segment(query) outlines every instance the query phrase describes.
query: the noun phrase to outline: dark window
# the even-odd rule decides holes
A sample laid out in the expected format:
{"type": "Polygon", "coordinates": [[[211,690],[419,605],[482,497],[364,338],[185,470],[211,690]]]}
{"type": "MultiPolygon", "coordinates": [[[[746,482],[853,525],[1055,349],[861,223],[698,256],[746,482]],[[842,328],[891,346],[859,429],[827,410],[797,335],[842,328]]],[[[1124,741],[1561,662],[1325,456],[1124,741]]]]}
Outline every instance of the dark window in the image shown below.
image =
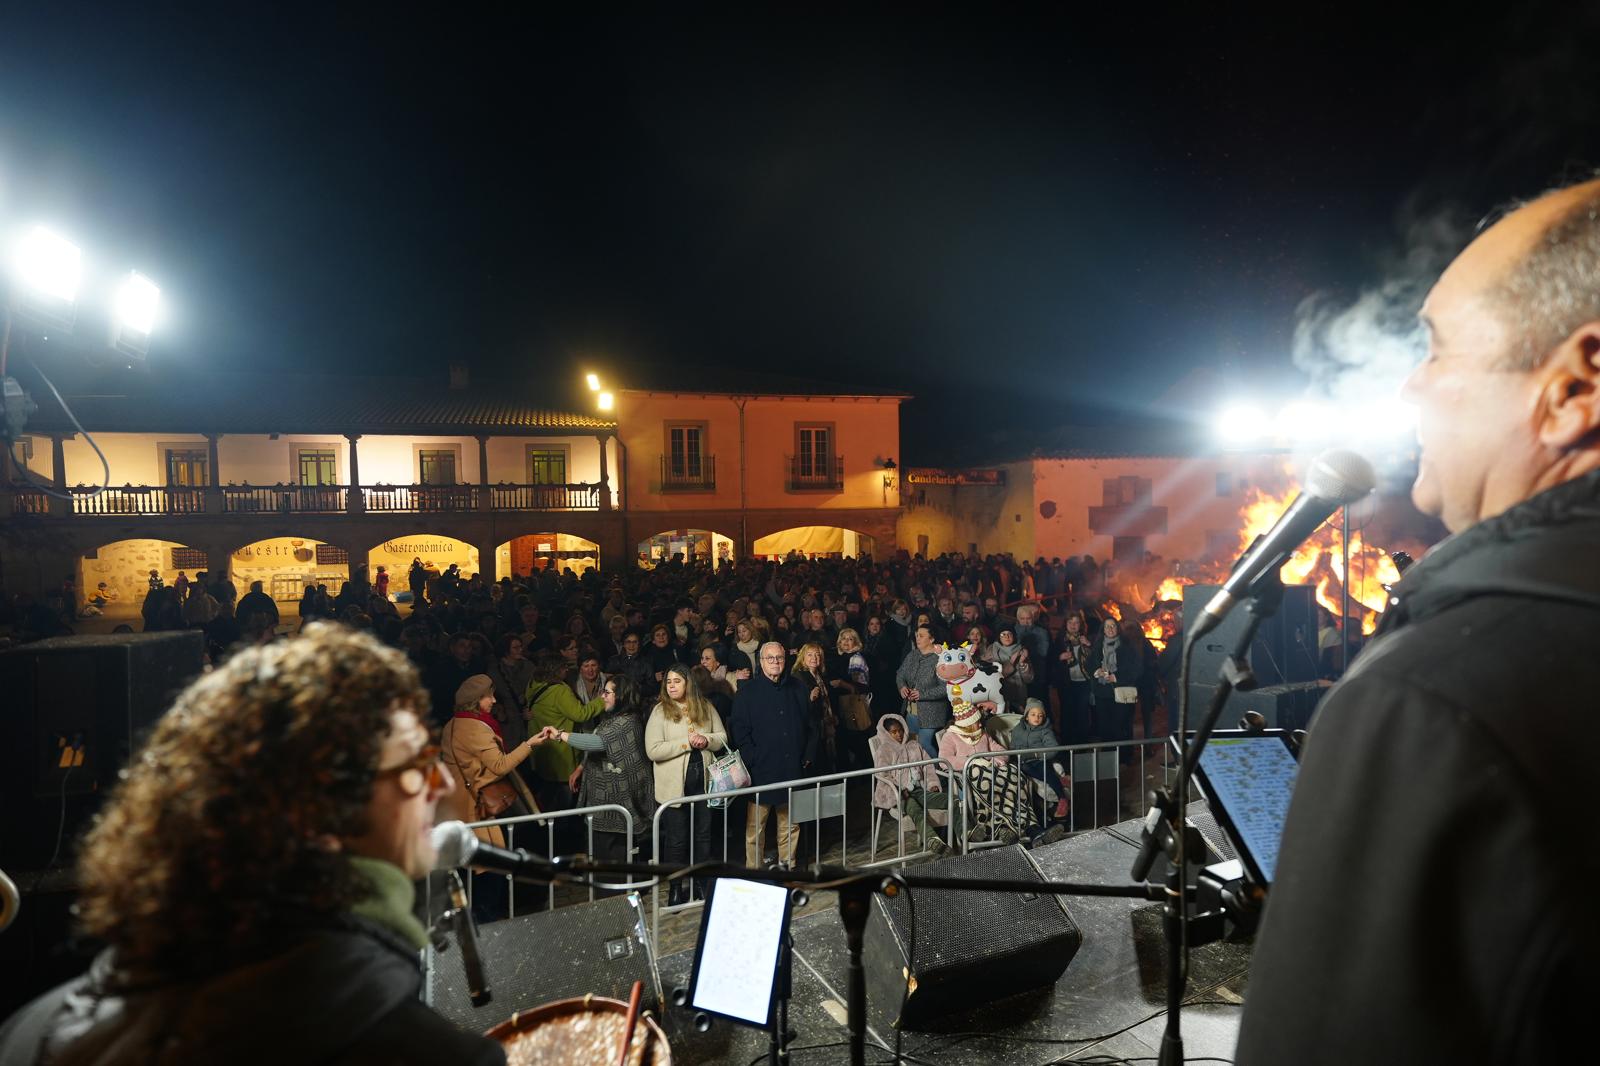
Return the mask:
{"type": "Polygon", "coordinates": [[[1216,473],[1216,483],[1215,494],[1219,497],[1227,497],[1232,495],[1233,479],[1231,473],[1226,472],[1216,473]]]}
{"type": "Polygon", "coordinates": [[[207,451],[203,449],[166,449],[167,483],[168,487],[203,487],[209,484],[207,451]]]}
{"type": "Polygon", "coordinates": [[[298,453],[298,484],[303,485],[334,485],[337,479],[337,464],[335,452],[330,449],[301,449],[298,453]]]}
{"type": "Polygon", "coordinates": [[[567,454],[564,448],[528,448],[528,480],[530,484],[541,485],[567,485],[567,454]]]}
{"type": "Polygon", "coordinates": [[[697,480],[703,476],[703,428],[697,425],[668,425],[669,456],[668,475],[673,480],[697,480]]]}
{"type": "Polygon", "coordinates": [[[419,450],[420,483],[426,485],[457,485],[456,470],[456,456],[454,450],[419,450]]]}
{"type": "Polygon", "coordinates": [[[823,479],[831,477],[831,431],[829,427],[813,426],[799,426],[797,430],[797,477],[804,479],[823,479]]]}

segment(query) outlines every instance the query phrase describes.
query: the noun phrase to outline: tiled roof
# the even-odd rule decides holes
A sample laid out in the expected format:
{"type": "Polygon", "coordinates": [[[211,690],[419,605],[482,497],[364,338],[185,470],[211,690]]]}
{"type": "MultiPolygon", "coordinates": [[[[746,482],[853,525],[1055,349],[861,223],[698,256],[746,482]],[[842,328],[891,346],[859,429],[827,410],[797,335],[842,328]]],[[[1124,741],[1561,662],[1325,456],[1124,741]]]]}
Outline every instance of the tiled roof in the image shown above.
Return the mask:
{"type": "MultiPolygon", "coordinates": [[[[433,434],[457,432],[553,433],[611,430],[617,426],[614,419],[542,406],[540,397],[511,386],[457,390],[393,378],[319,378],[304,376],[218,375],[182,383],[127,380],[124,393],[113,394],[62,387],[69,405],[86,429],[116,432],[329,433],[357,432],[433,434]]],[[[41,407],[28,423],[30,431],[70,430],[72,425],[46,389],[31,390],[41,407]]]]}

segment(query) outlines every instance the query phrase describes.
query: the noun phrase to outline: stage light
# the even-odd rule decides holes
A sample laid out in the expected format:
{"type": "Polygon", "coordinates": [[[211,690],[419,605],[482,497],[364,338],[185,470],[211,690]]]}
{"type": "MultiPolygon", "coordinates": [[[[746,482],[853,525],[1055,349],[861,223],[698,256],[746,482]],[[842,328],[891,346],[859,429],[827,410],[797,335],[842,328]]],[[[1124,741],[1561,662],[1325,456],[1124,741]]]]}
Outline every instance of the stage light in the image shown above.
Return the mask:
{"type": "Polygon", "coordinates": [[[586,382],[590,391],[599,391],[601,386],[600,380],[597,374],[589,372],[586,376],[586,382]]]}
{"type": "Polygon", "coordinates": [[[118,292],[116,300],[116,311],[120,326],[148,336],[153,330],[160,299],[160,289],[148,278],[134,270],[124,281],[118,292]]]}
{"type": "Polygon", "coordinates": [[[613,410],[614,406],[614,397],[612,393],[608,391],[601,391],[598,396],[598,407],[601,412],[609,412],[613,410]]]}
{"type": "Polygon", "coordinates": [[[1266,435],[1269,424],[1261,409],[1253,405],[1237,405],[1225,409],[1218,418],[1214,426],[1217,436],[1225,442],[1234,445],[1246,445],[1256,442],[1266,435]]]}
{"type": "Polygon", "coordinates": [[[72,305],[75,301],[82,274],[81,251],[76,245],[43,227],[35,227],[20,243],[17,254],[16,267],[19,283],[28,294],[56,304],[72,305]]]}
{"type": "Polygon", "coordinates": [[[1302,400],[1290,402],[1282,409],[1275,421],[1275,435],[1281,439],[1303,442],[1326,441],[1337,435],[1339,430],[1339,418],[1331,407],[1311,401],[1302,400]]]}

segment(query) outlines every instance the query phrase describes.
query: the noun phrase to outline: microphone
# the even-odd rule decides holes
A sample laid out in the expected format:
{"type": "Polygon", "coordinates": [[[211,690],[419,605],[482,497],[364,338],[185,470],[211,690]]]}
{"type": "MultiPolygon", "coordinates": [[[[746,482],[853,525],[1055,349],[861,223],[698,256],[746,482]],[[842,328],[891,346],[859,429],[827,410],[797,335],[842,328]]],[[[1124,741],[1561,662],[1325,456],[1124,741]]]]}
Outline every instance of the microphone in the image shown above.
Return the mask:
{"type": "Polygon", "coordinates": [[[552,865],[547,859],[532,855],[521,849],[507,849],[484,843],[461,821],[444,821],[433,828],[431,839],[436,852],[435,869],[450,869],[465,866],[507,874],[513,877],[539,883],[550,883],[552,876],[552,865]]]}
{"type": "Polygon", "coordinates": [[[1314,460],[1308,472],[1305,487],[1269,532],[1257,540],[1240,560],[1222,587],[1204,608],[1196,625],[1190,628],[1188,640],[1192,642],[1216,628],[1257,579],[1281,568],[1297,548],[1339,507],[1360,500],[1373,491],[1376,483],[1376,473],[1368,461],[1354,452],[1334,449],[1326,451],[1314,460]]]}

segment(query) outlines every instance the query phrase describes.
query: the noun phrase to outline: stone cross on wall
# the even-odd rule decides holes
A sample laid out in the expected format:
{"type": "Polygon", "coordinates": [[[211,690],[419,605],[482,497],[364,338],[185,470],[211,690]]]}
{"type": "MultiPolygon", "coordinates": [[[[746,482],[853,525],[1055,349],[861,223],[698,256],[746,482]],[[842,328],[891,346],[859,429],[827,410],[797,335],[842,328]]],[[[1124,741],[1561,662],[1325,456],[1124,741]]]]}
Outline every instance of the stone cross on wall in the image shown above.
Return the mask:
{"type": "Polygon", "coordinates": [[[1129,476],[1104,479],[1102,504],[1089,506],[1088,525],[1093,533],[1113,537],[1113,557],[1142,559],[1145,549],[1145,537],[1167,534],[1167,508],[1152,504],[1153,485],[1151,479],[1129,476]]]}

